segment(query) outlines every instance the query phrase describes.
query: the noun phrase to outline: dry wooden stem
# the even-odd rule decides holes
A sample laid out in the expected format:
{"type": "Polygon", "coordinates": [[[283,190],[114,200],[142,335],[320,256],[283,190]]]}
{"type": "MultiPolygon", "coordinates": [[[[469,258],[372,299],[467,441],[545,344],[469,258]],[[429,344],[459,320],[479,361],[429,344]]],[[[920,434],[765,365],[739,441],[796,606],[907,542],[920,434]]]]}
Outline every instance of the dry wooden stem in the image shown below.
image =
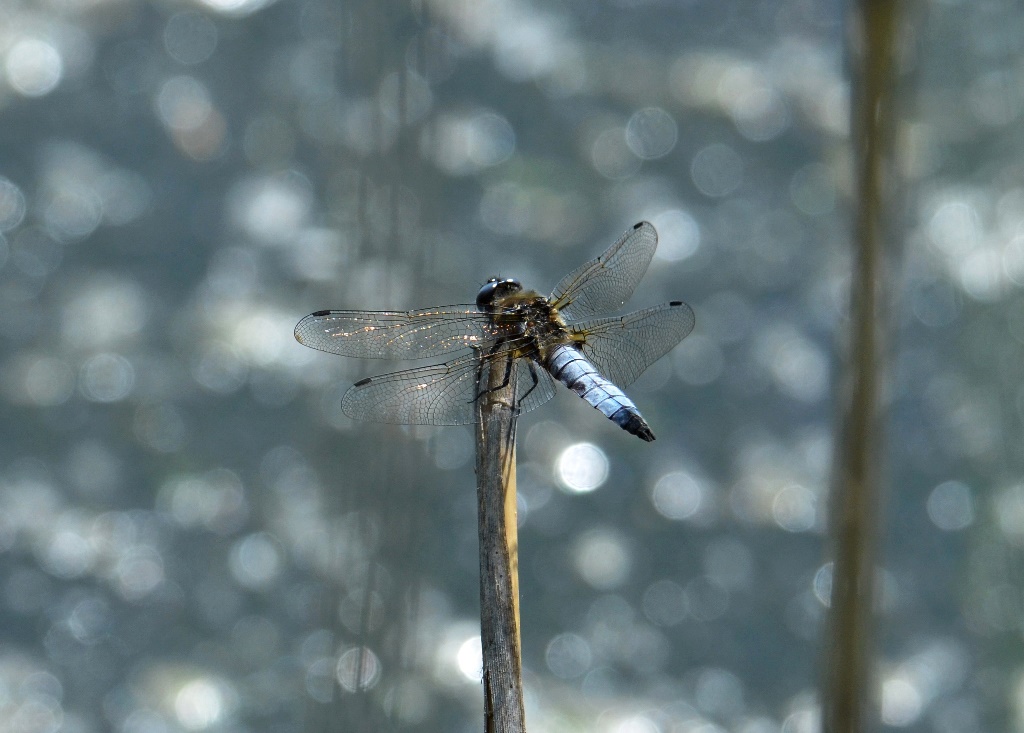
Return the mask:
{"type": "Polygon", "coordinates": [[[479,540],[480,544],[481,626],[486,733],[525,733],[525,719],[521,673],[519,614],[515,455],[516,425],[514,398],[516,388],[515,369],[506,375],[502,362],[486,367],[480,382],[483,392],[478,401],[477,464],[479,540]]]}

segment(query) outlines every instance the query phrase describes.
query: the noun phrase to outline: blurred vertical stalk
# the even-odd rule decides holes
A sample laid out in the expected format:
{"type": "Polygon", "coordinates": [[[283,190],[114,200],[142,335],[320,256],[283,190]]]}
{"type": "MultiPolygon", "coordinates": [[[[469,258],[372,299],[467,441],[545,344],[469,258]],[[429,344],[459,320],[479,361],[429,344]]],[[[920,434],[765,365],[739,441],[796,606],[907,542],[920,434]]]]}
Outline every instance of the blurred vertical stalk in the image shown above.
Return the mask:
{"type": "Polygon", "coordinates": [[[479,384],[482,394],[478,400],[477,462],[478,510],[481,604],[481,635],[486,733],[525,733],[525,717],[521,676],[516,505],[516,414],[513,401],[516,394],[516,369],[507,374],[505,359],[485,366],[479,384]]]}
{"type": "Polygon", "coordinates": [[[883,431],[880,386],[884,368],[885,307],[891,274],[886,270],[887,256],[896,247],[887,235],[887,218],[894,191],[886,189],[895,123],[898,36],[902,3],[897,0],[860,0],[854,4],[849,44],[853,83],[852,132],[856,181],[854,264],[851,285],[851,324],[841,382],[841,408],[830,520],[834,554],[833,578],[825,662],[823,698],[823,730],[829,733],[851,733],[865,730],[875,725],[868,705],[876,700],[873,672],[873,622],[875,555],[878,541],[879,463],[883,431]]]}

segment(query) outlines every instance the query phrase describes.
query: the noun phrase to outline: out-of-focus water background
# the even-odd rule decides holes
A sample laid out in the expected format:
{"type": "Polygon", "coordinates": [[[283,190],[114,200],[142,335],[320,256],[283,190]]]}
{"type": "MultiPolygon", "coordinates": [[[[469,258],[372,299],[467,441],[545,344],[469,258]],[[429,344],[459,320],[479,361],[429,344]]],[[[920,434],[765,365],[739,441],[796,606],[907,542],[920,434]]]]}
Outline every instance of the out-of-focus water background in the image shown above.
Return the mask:
{"type": "MultiPolygon", "coordinates": [[[[3,0],[0,20],[0,731],[16,733],[119,731],[476,731],[482,727],[472,430],[352,424],[340,411],[340,396],[354,380],[398,366],[322,355],[294,342],[291,328],[306,313],[325,308],[406,308],[472,301],[486,277],[514,275],[543,292],[638,220],[650,219],[662,236],[658,254],[630,307],[683,298],[697,311],[697,330],[629,390],[659,438],[642,445],[567,392],[520,421],[520,560],[528,725],[537,733],[802,733],[817,730],[822,623],[829,597],[826,502],[832,460],[840,331],[847,325],[852,175],[844,4],[806,2],[434,0],[3,0]]],[[[1024,362],[1024,7],[1004,0],[921,4],[904,32],[896,162],[888,173],[899,198],[893,230],[904,251],[891,310],[896,349],[884,397],[889,408],[879,577],[878,702],[883,729],[948,733],[1024,729],[1024,479],[1021,454],[1024,362]]]]}

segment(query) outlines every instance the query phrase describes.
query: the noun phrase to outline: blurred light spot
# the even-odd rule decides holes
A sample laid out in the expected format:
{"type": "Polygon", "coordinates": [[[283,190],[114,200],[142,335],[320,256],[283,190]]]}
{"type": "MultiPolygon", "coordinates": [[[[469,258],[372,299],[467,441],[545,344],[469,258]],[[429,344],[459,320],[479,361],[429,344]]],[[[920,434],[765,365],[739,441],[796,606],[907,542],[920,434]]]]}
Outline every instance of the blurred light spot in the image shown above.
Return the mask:
{"type": "Polygon", "coordinates": [[[135,371],[131,364],[125,357],[115,353],[101,353],[88,358],[80,369],[79,384],[83,396],[92,401],[105,403],[123,400],[130,395],[135,383],[135,371]]]}
{"type": "MultiPolygon", "coordinates": [[[[1015,237],[1008,242],[1003,249],[1001,257],[1005,276],[1009,281],[1019,287],[1024,287],[1024,234],[1015,237]]],[[[0,266],[2,266],[2,261],[0,261],[0,266]]]]}
{"type": "Polygon", "coordinates": [[[269,243],[286,243],[292,241],[306,223],[314,206],[312,186],[306,177],[294,171],[245,180],[233,186],[229,196],[229,206],[232,219],[249,236],[258,241],[269,243]]]}
{"type": "Polygon", "coordinates": [[[975,249],[980,242],[982,229],[979,215],[974,205],[966,198],[953,194],[947,196],[934,210],[926,225],[926,230],[930,240],[943,254],[956,259],[962,258],[975,249]]]}
{"type": "Polygon", "coordinates": [[[15,733],[58,733],[71,727],[68,722],[75,720],[70,714],[67,718],[59,700],[38,691],[24,692],[15,688],[14,694],[9,697],[5,695],[4,702],[5,730],[15,733]]]}
{"type": "Polygon", "coordinates": [[[338,605],[338,618],[345,627],[354,633],[363,633],[375,630],[385,619],[385,614],[387,610],[383,596],[378,592],[364,587],[360,587],[352,592],[347,593],[338,605]]]}
{"type": "Polygon", "coordinates": [[[164,581],[164,566],[162,557],[154,548],[146,546],[134,546],[121,553],[113,570],[117,589],[123,598],[130,601],[139,601],[156,589],[164,581]]]}
{"type": "Polygon", "coordinates": [[[656,510],[663,516],[672,520],[682,520],[690,518],[697,514],[705,501],[705,488],[690,473],[683,471],[675,471],[663,475],[654,485],[651,492],[652,502],[656,510]]]}
{"type": "Polygon", "coordinates": [[[590,151],[592,165],[599,174],[611,180],[621,180],[634,175],[641,168],[641,161],[632,151],[627,143],[625,129],[620,127],[613,127],[603,131],[595,138],[590,151]]]}
{"type": "Polygon", "coordinates": [[[994,512],[996,521],[1000,529],[1006,537],[1007,541],[1018,547],[1024,547],[1024,484],[1016,484],[999,491],[996,495],[994,501],[994,512]]]}
{"type": "Polygon", "coordinates": [[[211,343],[202,348],[196,355],[191,372],[196,382],[212,392],[224,395],[234,393],[244,385],[248,372],[247,366],[231,346],[218,343],[211,343]]]}
{"type": "Polygon", "coordinates": [[[100,225],[103,215],[103,205],[97,191],[75,186],[56,191],[46,200],[43,218],[47,229],[57,240],[64,241],[83,238],[89,235],[100,225]]]}
{"type": "Polygon", "coordinates": [[[88,537],[88,531],[83,518],[71,512],[60,517],[52,528],[49,535],[42,560],[48,572],[58,577],[65,578],[79,577],[92,569],[97,559],[97,552],[88,537]]]}
{"type": "Polygon", "coordinates": [[[602,486],[608,477],[609,467],[607,456],[601,449],[591,443],[579,443],[570,446],[561,453],[556,462],[556,475],[564,489],[571,493],[587,493],[602,486]]]}
{"type": "Polygon", "coordinates": [[[174,699],[174,712],[179,723],[188,730],[203,730],[221,725],[228,714],[231,703],[229,699],[231,695],[225,683],[206,677],[200,677],[188,682],[181,687],[174,699]]]}
{"type": "Polygon", "coordinates": [[[964,291],[976,300],[984,302],[993,302],[999,299],[1004,293],[1003,268],[1002,253],[995,248],[984,248],[967,254],[960,264],[959,273],[961,285],[964,291]]]}
{"type": "Polygon", "coordinates": [[[178,76],[167,80],[161,86],[156,98],[156,108],[161,121],[168,129],[177,147],[193,159],[201,161],[210,160],[219,153],[225,138],[226,124],[223,118],[215,108],[207,87],[196,78],[189,76],[178,76]]]}
{"type": "Polygon", "coordinates": [[[228,331],[225,335],[237,354],[248,364],[266,368],[273,367],[287,357],[305,360],[308,356],[295,347],[292,331],[294,324],[289,325],[294,318],[283,312],[266,312],[247,304],[240,312],[235,313],[230,309],[223,310],[216,315],[222,321],[219,325],[228,331]]]}
{"type": "Polygon", "coordinates": [[[351,99],[343,101],[327,96],[314,96],[300,110],[300,126],[308,136],[324,145],[335,144],[339,139],[356,153],[363,156],[389,150],[399,131],[398,122],[394,119],[379,113],[379,104],[370,99],[351,99]]]}
{"type": "Polygon", "coordinates": [[[132,280],[119,279],[111,275],[100,275],[86,283],[63,310],[61,329],[62,340],[72,348],[94,348],[109,347],[118,341],[136,334],[143,328],[147,316],[146,297],[140,286],[132,280]]]}
{"type": "Polygon", "coordinates": [[[562,633],[553,638],[546,647],[545,658],[548,667],[555,676],[561,679],[574,679],[586,673],[590,666],[592,659],[592,654],[589,643],[582,637],[573,633],[562,633]]]}
{"type": "Polygon", "coordinates": [[[691,386],[706,386],[718,379],[722,372],[725,364],[724,354],[721,347],[712,339],[699,333],[692,335],[686,339],[681,347],[673,350],[671,357],[676,376],[691,386]]]}
{"type": "Polygon", "coordinates": [[[355,647],[346,651],[340,655],[336,668],[336,676],[341,687],[348,692],[356,692],[371,689],[379,682],[382,672],[382,667],[378,657],[369,647],[355,647]]]}
{"type": "Polygon", "coordinates": [[[109,630],[111,619],[110,605],[104,600],[99,598],[88,598],[77,603],[67,618],[68,629],[75,639],[84,644],[93,644],[101,640],[109,630]]]}
{"type": "MultiPolygon", "coordinates": [[[[613,723],[605,729],[612,733],[659,733],[663,729],[648,716],[641,714],[632,714],[619,721],[613,723]]],[[[712,729],[706,733],[719,733],[712,729]]],[[[701,733],[705,733],[702,729],[701,733]]]]}
{"type": "Polygon", "coordinates": [[[742,683],[736,675],[726,670],[718,668],[706,668],[699,672],[694,689],[694,701],[698,709],[705,713],[719,718],[734,719],[743,714],[745,709],[743,700],[744,688],[742,683]]]}
{"type": "Polygon", "coordinates": [[[677,625],[686,619],[686,609],[684,591],[682,587],[674,581],[665,579],[654,582],[646,590],[643,595],[642,606],[645,615],[651,623],[661,627],[669,627],[677,625]]]}
{"type": "Polygon", "coordinates": [[[927,500],[926,507],[929,517],[938,528],[947,531],[957,531],[969,527],[974,522],[974,509],[971,489],[966,485],[957,481],[948,481],[938,485],[930,494],[927,500]]]}
{"type": "Polygon", "coordinates": [[[9,231],[16,228],[23,220],[26,210],[26,201],[21,189],[7,178],[0,176],[0,232],[9,231]]]}
{"type": "Polygon", "coordinates": [[[430,452],[437,467],[443,470],[455,470],[467,464],[473,457],[475,448],[474,439],[471,433],[463,429],[449,428],[435,433],[430,440],[430,452]]]}
{"type": "Polygon", "coordinates": [[[257,532],[244,537],[233,545],[229,561],[229,567],[236,580],[245,587],[255,590],[261,590],[270,586],[278,578],[283,566],[282,550],[276,538],[266,532],[257,532]]]}
{"type": "Polygon", "coordinates": [[[812,163],[801,168],[795,172],[790,180],[789,190],[791,199],[796,207],[809,216],[826,216],[834,211],[836,200],[836,190],[831,169],[819,163],[812,163]]]}
{"type": "Polygon", "coordinates": [[[320,657],[308,663],[306,667],[305,688],[310,697],[320,703],[325,704],[331,703],[334,698],[334,687],[337,665],[335,659],[328,657],[320,657]]]}
{"type": "Polygon", "coordinates": [[[153,194],[148,183],[141,175],[124,170],[112,169],[102,174],[95,183],[98,194],[102,202],[103,220],[110,225],[119,226],[135,221],[151,207],[153,194]]]}
{"type": "Polygon", "coordinates": [[[15,90],[28,97],[41,97],[54,90],[60,82],[64,71],[63,59],[57,49],[52,44],[39,39],[27,38],[14,43],[7,52],[5,62],[5,70],[8,81],[15,90]]]}
{"type": "Polygon", "coordinates": [[[171,17],[164,28],[163,39],[165,49],[170,56],[180,63],[187,65],[199,64],[211,57],[217,45],[218,33],[216,25],[203,14],[195,12],[180,12],[171,17]]]}
{"type": "Polygon", "coordinates": [[[496,3],[490,9],[490,39],[496,66],[503,75],[514,81],[524,81],[537,78],[550,72],[558,63],[559,51],[567,40],[564,29],[560,28],[554,17],[538,12],[534,9],[517,8],[513,3],[496,3]]]}
{"type": "Polygon", "coordinates": [[[708,197],[724,197],[736,190],[741,184],[743,177],[743,163],[739,155],[728,145],[716,143],[703,148],[695,155],[691,164],[691,176],[698,189],[708,197]]]}
{"type": "Polygon", "coordinates": [[[756,359],[769,370],[778,388],[786,395],[804,402],[814,402],[822,399],[828,386],[829,366],[827,358],[823,350],[794,327],[789,325],[776,325],[764,331],[755,342],[756,359]]]}
{"type": "Polygon", "coordinates": [[[781,731],[779,724],[771,718],[765,717],[745,718],[738,729],[736,729],[736,733],[780,733],[781,731]]]}
{"type": "Polygon", "coordinates": [[[35,355],[22,355],[6,363],[0,375],[6,394],[11,401],[17,404],[29,404],[41,407],[50,407],[64,403],[72,394],[75,382],[73,370],[66,362],[58,358],[35,355]]]}
{"type": "Polygon", "coordinates": [[[819,705],[804,702],[800,707],[789,714],[783,722],[781,729],[782,733],[817,733],[822,730],[821,723],[822,716],[819,705]]]}
{"type": "Polygon", "coordinates": [[[482,680],[482,651],[481,640],[479,636],[470,636],[459,647],[456,656],[457,667],[463,676],[469,681],[478,682],[482,680]]]}
{"type": "Polygon", "coordinates": [[[813,593],[822,606],[829,608],[831,603],[833,576],[833,562],[829,561],[820,566],[813,577],[812,586],[813,593]]]}
{"type": "Polygon", "coordinates": [[[802,486],[795,484],[782,488],[775,496],[772,506],[772,514],[775,521],[782,529],[791,532],[803,532],[811,530],[815,527],[817,515],[817,498],[813,492],[802,486]]]}
{"type": "Polygon", "coordinates": [[[728,609],[730,601],[730,593],[718,583],[707,577],[699,577],[690,581],[684,588],[684,600],[687,612],[698,621],[712,621],[721,617],[728,609]]]}
{"type": "Polygon", "coordinates": [[[9,261],[17,270],[33,279],[43,279],[59,267],[63,257],[63,249],[48,231],[35,226],[21,227],[15,234],[9,246],[9,261]]]}
{"type": "Polygon", "coordinates": [[[186,436],[185,423],[177,409],[169,403],[159,403],[152,405],[144,405],[136,412],[134,424],[134,432],[138,439],[147,446],[162,453],[172,453],[178,451],[184,443],[186,436]]]}
{"type": "Polygon", "coordinates": [[[660,158],[671,152],[677,143],[678,130],[675,120],[663,109],[656,107],[649,107],[636,112],[630,117],[625,129],[625,140],[628,147],[637,157],[647,160],[660,158]]]}
{"type": "Polygon", "coordinates": [[[920,718],[924,702],[919,690],[910,680],[900,676],[894,676],[883,680],[881,695],[881,716],[883,723],[890,726],[901,727],[910,726],[920,718]]]}
{"type": "Polygon", "coordinates": [[[728,105],[733,122],[740,133],[748,139],[757,142],[763,142],[775,138],[787,128],[790,122],[789,111],[782,97],[776,89],[766,84],[738,92],[728,105]]]}
{"type": "Polygon", "coordinates": [[[658,247],[656,251],[656,258],[672,262],[682,261],[696,254],[701,244],[701,235],[700,228],[696,220],[687,212],[681,209],[670,209],[659,214],[652,216],[651,220],[658,233],[658,247]]]}
{"type": "Polygon", "coordinates": [[[573,562],[578,572],[585,581],[596,589],[607,590],[617,587],[626,581],[632,566],[632,560],[624,538],[615,531],[603,529],[596,529],[583,534],[576,542],[573,551],[573,562]]]}
{"type": "Polygon", "coordinates": [[[439,167],[452,175],[470,175],[503,162],[512,156],[516,143],[514,130],[505,118],[492,112],[481,112],[470,115],[455,115],[446,113],[439,116],[435,123],[432,156],[439,167]]]}
{"type": "Polygon", "coordinates": [[[237,17],[249,15],[277,1],[275,0],[199,0],[197,1],[214,11],[232,17],[237,17]]]}
{"type": "Polygon", "coordinates": [[[157,96],[157,109],[163,123],[173,130],[191,131],[200,128],[208,119],[213,110],[213,105],[209,92],[203,83],[191,76],[176,76],[164,82],[157,96]]]}

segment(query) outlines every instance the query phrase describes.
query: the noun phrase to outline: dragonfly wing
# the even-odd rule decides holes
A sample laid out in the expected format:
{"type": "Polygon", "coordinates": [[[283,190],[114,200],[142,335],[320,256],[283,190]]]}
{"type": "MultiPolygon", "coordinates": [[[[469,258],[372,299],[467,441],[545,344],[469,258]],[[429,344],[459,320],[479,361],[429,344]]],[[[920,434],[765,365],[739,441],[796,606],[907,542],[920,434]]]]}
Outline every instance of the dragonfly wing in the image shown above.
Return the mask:
{"type": "MultiPolygon", "coordinates": [[[[354,419],[396,424],[453,425],[475,423],[477,418],[475,400],[478,394],[479,357],[475,353],[438,365],[421,367],[365,379],[357,383],[347,391],[342,400],[343,413],[354,419]]],[[[518,358],[514,366],[517,370],[517,403],[522,411],[530,411],[554,395],[554,382],[544,369],[534,363],[533,372],[537,374],[537,385],[531,392],[532,380],[529,359],[518,358]]],[[[513,358],[510,350],[487,356],[488,360],[513,358]]]]}
{"type": "Polygon", "coordinates": [[[657,232],[649,222],[640,222],[627,232],[602,255],[586,263],[562,279],[555,288],[549,299],[568,320],[576,320],[580,318],[617,310],[629,299],[650,264],[657,246],[657,232]]]}
{"type": "Polygon", "coordinates": [[[474,305],[457,305],[430,309],[406,311],[383,311],[325,310],[308,315],[296,325],[294,333],[298,342],[315,349],[345,356],[388,359],[416,359],[440,355],[473,346],[487,346],[498,329],[487,314],[480,312],[474,305]]]}
{"type": "Polygon", "coordinates": [[[652,364],[669,351],[691,332],[695,324],[695,317],[691,307],[679,300],[621,316],[591,320],[570,325],[571,330],[585,339],[578,346],[602,374],[621,387],[631,384],[652,364]]]}

